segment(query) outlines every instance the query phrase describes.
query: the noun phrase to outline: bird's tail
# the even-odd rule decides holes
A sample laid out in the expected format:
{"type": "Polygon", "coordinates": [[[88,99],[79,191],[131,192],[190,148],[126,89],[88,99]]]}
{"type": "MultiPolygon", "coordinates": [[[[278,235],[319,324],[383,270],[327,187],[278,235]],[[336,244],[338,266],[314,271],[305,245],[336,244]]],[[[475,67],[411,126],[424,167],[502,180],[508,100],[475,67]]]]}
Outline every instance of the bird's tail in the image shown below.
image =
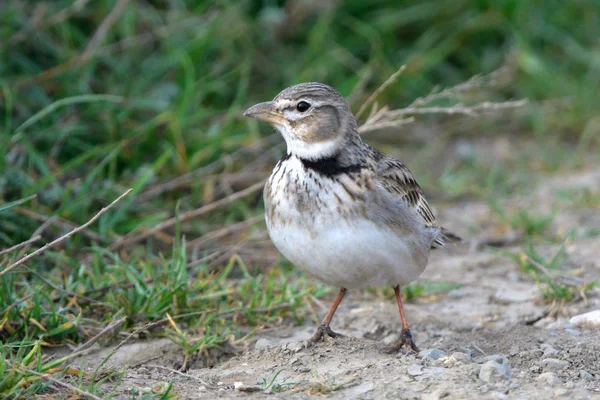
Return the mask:
{"type": "Polygon", "coordinates": [[[430,247],[433,249],[444,247],[443,246],[447,243],[463,242],[463,240],[460,236],[450,231],[443,227],[441,227],[440,234],[436,238],[430,247]]]}

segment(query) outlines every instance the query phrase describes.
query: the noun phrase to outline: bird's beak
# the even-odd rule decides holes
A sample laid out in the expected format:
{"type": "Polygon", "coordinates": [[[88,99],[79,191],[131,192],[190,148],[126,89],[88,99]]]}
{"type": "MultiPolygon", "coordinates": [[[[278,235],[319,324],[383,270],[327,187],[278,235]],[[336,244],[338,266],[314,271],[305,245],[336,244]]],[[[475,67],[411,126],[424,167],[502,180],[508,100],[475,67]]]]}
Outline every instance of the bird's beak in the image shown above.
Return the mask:
{"type": "Polygon", "coordinates": [[[270,101],[257,104],[251,107],[245,111],[243,115],[257,120],[266,122],[272,124],[280,125],[284,122],[284,118],[275,108],[274,103],[270,101]]]}

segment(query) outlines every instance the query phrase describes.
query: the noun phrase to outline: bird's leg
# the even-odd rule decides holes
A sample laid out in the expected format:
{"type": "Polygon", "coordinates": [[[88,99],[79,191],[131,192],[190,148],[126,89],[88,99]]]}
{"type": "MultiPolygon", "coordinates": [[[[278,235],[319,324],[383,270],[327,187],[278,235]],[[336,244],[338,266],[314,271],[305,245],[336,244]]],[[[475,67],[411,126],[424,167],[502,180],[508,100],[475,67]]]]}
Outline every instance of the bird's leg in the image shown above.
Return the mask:
{"type": "Polygon", "coordinates": [[[394,287],[394,290],[398,306],[402,324],[402,328],[400,340],[393,347],[395,351],[399,350],[406,345],[407,350],[411,350],[418,353],[419,351],[418,347],[413,343],[412,337],[405,315],[401,298],[400,287],[399,285],[394,287]]]}
{"type": "Polygon", "coordinates": [[[342,336],[332,331],[330,327],[330,323],[338,307],[347,291],[347,289],[342,287],[339,292],[331,307],[329,311],[318,327],[316,333],[309,339],[313,342],[316,342],[322,339],[324,333],[331,337],[342,336]]]}

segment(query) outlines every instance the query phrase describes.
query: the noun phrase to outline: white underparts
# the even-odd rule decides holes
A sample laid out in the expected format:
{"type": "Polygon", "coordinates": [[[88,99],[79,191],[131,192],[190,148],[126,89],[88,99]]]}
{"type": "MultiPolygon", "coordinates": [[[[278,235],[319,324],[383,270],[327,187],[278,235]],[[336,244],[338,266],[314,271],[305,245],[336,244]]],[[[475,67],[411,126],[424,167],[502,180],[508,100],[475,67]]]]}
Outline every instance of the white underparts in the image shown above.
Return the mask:
{"type": "Polygon", "coordinates": [[[360,213],[354,214],[345,211],[357,206],[356,202],[362,200],[351,197],[340,182],[313,174],[309,176],[298,158],[292,157],[278,165],[269,181],[271,198],[266,199],[266,207],[276,206],[275,212],[281,215],[267,221],[267,227],[272,241],[282,254],[296,266],[323,282],[338,287],[353,288],[404,285],[417,278],[425,268],[426,258],[419,261],[414,255],[415,243],[419,243],[419,236],[401,236],[391,229],[363,217],[360,213]],[[298,197],[305,199],[298,202],[298,197]]]}

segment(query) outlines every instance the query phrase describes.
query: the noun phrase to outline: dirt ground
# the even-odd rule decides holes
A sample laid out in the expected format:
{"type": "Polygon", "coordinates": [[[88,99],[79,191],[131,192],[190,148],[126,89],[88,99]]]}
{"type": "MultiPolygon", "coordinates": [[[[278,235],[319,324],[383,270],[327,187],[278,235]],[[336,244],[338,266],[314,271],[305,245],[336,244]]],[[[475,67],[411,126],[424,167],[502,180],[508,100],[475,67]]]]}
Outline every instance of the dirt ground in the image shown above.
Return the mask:
{"type": "MultiPolygon", "coordinates": [[[[316,329],[312,320],[302,326],[282,326],[261,331],[249,342],[228,351],[237,355],[216,353],[216,365],[205,368],[202,359],[192,362],[191,368],[184,373],[176,370],[181,364],[182,352],[167,339],[126,344],[108,363],[118,367],[130,365],[119,391],[119,398],[131,398],[143,388],[150,390],[161,383],[173,381],[173,392],[186,399],[241,398],[315,398],[328,397],[334,399],[457,399],[472,398],[499,399],[600,398],[600,328],[583,327],[569,322],[571,316],[600,308],[600,292],[597,288],[588,293],[587,298],[566,304],[544,302],[533,279],[506,257],[469,242],[434,252],[422,279],[427,282],[456,284],[456,288],[439,295],[420,297],[405,306],[415,341],[422,350],[419,355],[387,352],[387,345],[397,340],[401,324],[393,297],[385,301],[371,294],[350,292],[335,316],[332,328],[346,336],[308,346],[306,340],[316,329]]],[[[600,169],[541,179],[530,197],[519,202],[531,205],[537,211],[556,210],[555,189],[600,188],[600,169]]],[[[463,201],[437,208],[439,219],[462,234],[474,225],[481,227],[479,238],[485,236],[486,223],[492,217],[488,206],[478,200],[463,201]]],[[[600,237],[576,239],[565,246],[568,257],[565,270],[588,281],[600,278],[600,237]]],[[[553,230],[600,228],[599,216],[591,210],[563,207],[556,213],[553,230]]],[[[90,366],[96,365],[111,349],[100,349],[86,358],[90,366]]],[[[548,255],[555,254],[559,245],[538,245],[537,249],[548,255]]],[[[323,307],[315,310],[322,316],[331,299],[322,299],[323,307]]],[[[490,236],[498,235],[490,221],[490,236]]],[[[505,250],[518,250],[509,243],[505,250]]]]}

